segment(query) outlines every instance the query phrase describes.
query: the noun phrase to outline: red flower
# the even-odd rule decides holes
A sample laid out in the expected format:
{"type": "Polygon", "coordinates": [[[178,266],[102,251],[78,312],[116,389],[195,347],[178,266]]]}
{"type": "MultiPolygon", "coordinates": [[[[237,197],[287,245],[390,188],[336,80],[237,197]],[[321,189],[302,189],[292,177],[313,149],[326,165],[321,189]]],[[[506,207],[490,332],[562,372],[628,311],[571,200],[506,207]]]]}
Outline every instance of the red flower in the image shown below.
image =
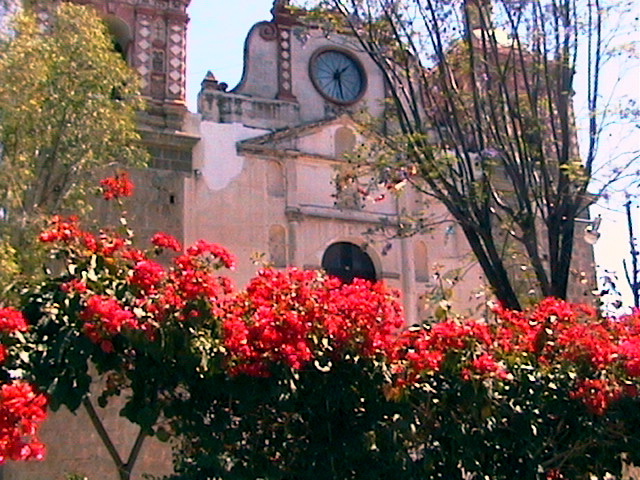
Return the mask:
{"type": "Polygon", "coordinates": [[[11,308],[0,308],[0,332],[10,333],[17,331],[25,331],[29,328],[26,320],[21,312],[15,309],[11,308]]]}
{"type": "Polygon", "coordinates": [[[181,245],[173,236],[163,232],[159,232],[154,234],[151,240],[152,244],[159,248],[164,248],[179,252],[183,249],[181,245]]]}
{"type": "Polygon", "coordinates": [[[112,177],[108,177],[100,181],[100,184],[103,190],[103,196],[105,200],[109,200],[122,198],[132,196],[134,189],[134,185],[129,176],[128,172],[122,171],[117,173],[112,177]]]}
{"type": "Polygon", "coordinates": [[[28,460],[32,459],[43,460],[45,452],[45,447],[39,440],[37,435],[40,424],[46,419],[46,399],[44,395],[37,393],[31,385],[20,380],[0,386],[0,465],[8,460],[28,460]]]}
{"type": "Polygon", "coordinates": [[[113,257],[116,252],[120,252],[125,250],[126,245],[126,241],[122,238],[115,235],[111,235],[106,232],[101,232],[99,239],[97,241],[95,253],[101,254],[106,257],[113,257]]]}
{"type": "Polygon", "coordinates": [[[485,353],[472,361],[469,370],[473,374],[482,378],[495,377],[503,380],[507,378],[507,373],[504,369],[495,359],[491,354],[485,353]]]}
{"type": "Polygon", "coordinates": [[[244,374],[256,376],[269,376],[271,365],[280,363],[295,369],[302,369],[315,358],[324,355],[338,356],[348,352],[369,356],[383,355],[389,351],[392,339],[402,321],[400,314],[401,310],[394,292],[387,290],[384,285],[358,281],[350,285],[344,285],[338,280],[327,278],[315,272],[292,269],[286,272],[264,269],[249,284],[245,292],[238,294],[225,305],[225,317],[223,321],[223,339],[229,358],[229,367],[232,374],[244,374]]]}
{"type": "Polygon", "coordinates": [[[100,344],[105,351],[110,350],[102,343],[109,339],[127,329],[135,329],[139,327],[137,320],[132,312],[123,308],[119,302],[115,299],[104,295],[93,295],[87,299],[86,306],[80,315],[81,319],[85,322],[84,330],[89,339],[95,343],[100,344]]]}
{"type": "Polygon", "coordinates": [[[60,242],[68,243],[76,239],[82,235],[78,225],[78,219],[76,216],[72,216],[66,219],[57,215],[51,218],[50,225],[50,229],[42,232],[39,236],[39,241],[46,243],[60,242]]]}
{"type": "Polygon", "coordinates": [[[76,279],[71,280],[71,281],[63,283],[60,288],[63,292],[72,294],[79,293],[86,293],[88,288],[86,283],[84,280],[76,279]]]}
{"type": "Polygon", "coordinates": [[[141,262],[147,260],[147,257],[144,251],[133,247],[127,247],[122,250],[121,255],[123,259],[130,260],[136,263],[141,262]]]}
{"type": "Polygon", "coordinates": [[[143,260],[135,264],[130,280],[131,284],[139,287],[144,292],[149,292],[154,291],[159,284],[165,277],[165,271],[164,267],[156,262],[149,260],[143,260]]]}
{"type": "Polygon", "coordinates": [[[620,352],[624,360],[624,363],[627,374],[632,377],[640,377],[640,337],[637,337],[623,342],[620,346],[620,352]]]}
{"type": "Polygon", "coordinates": [[[606,411],[611,403],[622,397],[623,393],[622,387],[614,381],[607,379],[585,379],[578,382],[577,389],[571,395],[572,398],[582,400],[589,410],[596,415],[603,415],[606,411]]]}
{"type": "Polygon", "coordinates": [[[565,478],[559,469],[553,469],[549,470],[546,474],[546,479],[549,480],[564,480],[565,478]]]}
{"type": "Polygon", "coordinates": [[[199,240],[196,244],[187,249],[187,255],[194,257],[199,256],[204,256],[209,254],[224,267],[233,270],[235,267],[235,258],[227,249],[219,245],[207,242],[203,240],[199,240]]]}

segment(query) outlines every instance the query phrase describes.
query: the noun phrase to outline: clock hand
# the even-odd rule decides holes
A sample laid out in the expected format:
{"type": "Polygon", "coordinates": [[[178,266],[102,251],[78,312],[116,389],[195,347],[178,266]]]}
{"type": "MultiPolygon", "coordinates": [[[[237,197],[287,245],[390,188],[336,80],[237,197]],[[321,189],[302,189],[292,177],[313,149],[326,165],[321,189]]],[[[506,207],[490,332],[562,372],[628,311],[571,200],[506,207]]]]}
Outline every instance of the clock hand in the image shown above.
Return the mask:
{"type": "Polygon", "coordinates": [[[339,75],[337,80],[338,84],[338,87],[340,95],[340,99],[343,100],[345,99],[344,95],[341,78],[339,75]]]}

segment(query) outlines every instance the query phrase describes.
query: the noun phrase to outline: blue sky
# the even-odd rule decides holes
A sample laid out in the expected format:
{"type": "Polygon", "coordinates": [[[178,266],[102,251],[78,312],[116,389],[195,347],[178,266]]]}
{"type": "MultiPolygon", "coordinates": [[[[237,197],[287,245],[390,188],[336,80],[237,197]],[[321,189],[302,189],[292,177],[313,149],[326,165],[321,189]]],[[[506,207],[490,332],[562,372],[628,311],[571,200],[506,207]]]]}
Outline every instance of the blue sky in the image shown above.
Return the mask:
{"type": "Polygon", "coordinates": [[[231,89],[241,78],[244,40],[251,26],[258,21],[271,19],[272,0],[192,0],[189,10],[190,20],[188,37],[187,80],[187,98],[190,109],[195,111],[195,99],[207,70],[211,70],[218,80],[227,82],[231,89]]]}

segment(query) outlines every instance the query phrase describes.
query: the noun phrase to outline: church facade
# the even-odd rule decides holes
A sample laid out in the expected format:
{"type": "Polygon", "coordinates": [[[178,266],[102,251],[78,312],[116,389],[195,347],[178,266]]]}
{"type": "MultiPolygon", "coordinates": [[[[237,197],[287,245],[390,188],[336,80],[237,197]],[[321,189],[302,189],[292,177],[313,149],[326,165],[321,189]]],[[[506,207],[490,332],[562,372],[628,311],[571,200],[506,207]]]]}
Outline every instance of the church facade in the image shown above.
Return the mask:
{"type": "MultiPolygon", "coordinates": [[[[474,263],[462,232],[451,222],[444,222],[425,233],[406,238],[391,238],[368,232],[384,230],[392,235],[403,215],[424,208],[424,198],[407,189],[401,196],[389,195],[378,201],[364,201],[356,190],[337,189],[334,180],[337,169],[368,139],[356,120],[361,113],[385,122],[388,87],[380,71],[350,36],[325,34],[321,29],[305,26],[285,1],[275,0],[271,19],[254,25],[246,38],[243,79],[233,90],[209,73],[203,80],[196,114],[187,111],[185,99],[187,8],[191,0],[72,0],[95,7],[110,28],[117,47],[140,76],[148,108],[140,114],[140,132],[152,158],[150,169],[132,172],[138,188],[131,210],[136,231],[144,238],[159,230],[175,235],[187,245],[201,238],[227,246],[238,258],[238,269],[230,275],[241,287],[258,269],[252,258],[279,268],[323,269],[347,279],[355,276],[384,281],[401,290],[408,325],[425,319],[429,312],[428,296],[455,283],[452,300],[461,314],[485,304],[482,273],[474,263]]],[[[83,413],[73,416],[63,412],[53,416],[45,427],[44,440],[50,447],[46,462],[4,466],[3,480],[62,479],[66,473],[78,473],[92,479],[117,479],[114,466],[83,413]]],[[[161,475],[170,471],[171,461],[169,447],[150,441],[146,443],[133,478],[141,479],[143,473],[161,475]]],[[[116,406],[102,413],[123,457],[135,436],[135,430],[116,415],[116,406]]],[[[431,205],[433,214],[447,220],[443,206],[431,205]]]]}

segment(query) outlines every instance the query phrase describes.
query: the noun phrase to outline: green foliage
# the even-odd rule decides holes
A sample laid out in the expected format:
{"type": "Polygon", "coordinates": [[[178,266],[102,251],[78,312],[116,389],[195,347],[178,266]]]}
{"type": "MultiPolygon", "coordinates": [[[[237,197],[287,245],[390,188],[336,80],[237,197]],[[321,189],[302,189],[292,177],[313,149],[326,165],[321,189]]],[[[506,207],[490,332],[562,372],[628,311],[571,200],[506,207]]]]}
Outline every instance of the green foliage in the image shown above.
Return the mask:
{"type": "Polygon", "coordinates": [[[356,357],[339,358],[329,367],[314,365],[297,372],[279,368],[271,378],[227,377],[219,374],[203,383],[188,396],[173,403],[174,425],[180,447],[176,453],[176,474],[170,478],[176,480],[218,478],[237,480],[261,478],[282,480],[293,478],[302,480],[322,478],[359,479],[412,478],[409,454],[397,436],[399,429],[393,425],[405,423],[409,405],[388,400],[383,393],[385,371],[382,365],[370,360],[356,357]]]}
{"type": "Polygon", "coordinates": [[[29,276],[37,271],[35,266],[43,263],[36,244],[31,241],[41,224],[41,216],[71,210],[77,213],[87,210],[87,182],[99,167],[115,162],[138,165],[145,164],[146,155],[136,144],[139,137],[135,130],[134,113],[141,105],[138,97],[136,76],[115,51],[106,28],[91,9],[64,3],[52,12],[45,26],[32,15],[24,14],[15,21],[15,36],[0,45],[0,141],[2,145],[0,179],[0,205],[4,213],[0,226],[2,234],[18,253],[13,259],[29,276]]]}

